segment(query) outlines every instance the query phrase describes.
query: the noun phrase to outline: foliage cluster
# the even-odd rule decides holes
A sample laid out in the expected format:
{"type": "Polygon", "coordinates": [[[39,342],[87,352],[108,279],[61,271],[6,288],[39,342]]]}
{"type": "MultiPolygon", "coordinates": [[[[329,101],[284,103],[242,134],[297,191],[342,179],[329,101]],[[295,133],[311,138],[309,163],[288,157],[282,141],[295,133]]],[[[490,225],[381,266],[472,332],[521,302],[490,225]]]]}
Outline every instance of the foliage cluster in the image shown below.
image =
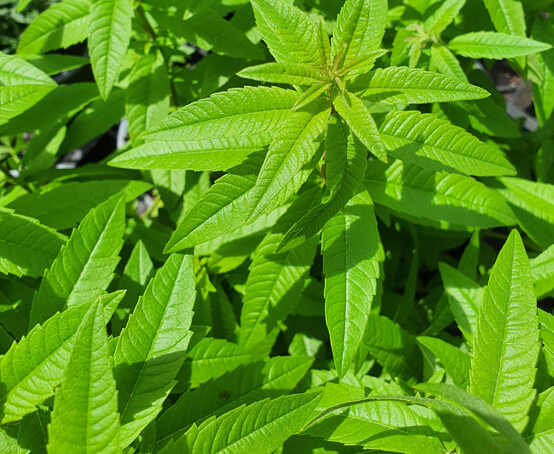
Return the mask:
{"type": "MultiPolygon", "coordinates": [[[[411,454],[554,453],[554,99],[553,0],[107,0],[61,0],[37,15],[23,31],[15,52],[0,55],[0,453],[197,453],[338,453],[391,452],[411,454]],[[511,117],[506,114],[506,89],[497,79],[501,63],[519,84],[512,88],[511,117]],[[525,92],[532,103],[512,110],[525,92]]],[[[29,0],[19,0],[18,11],[34,6],[29,0]]]]}

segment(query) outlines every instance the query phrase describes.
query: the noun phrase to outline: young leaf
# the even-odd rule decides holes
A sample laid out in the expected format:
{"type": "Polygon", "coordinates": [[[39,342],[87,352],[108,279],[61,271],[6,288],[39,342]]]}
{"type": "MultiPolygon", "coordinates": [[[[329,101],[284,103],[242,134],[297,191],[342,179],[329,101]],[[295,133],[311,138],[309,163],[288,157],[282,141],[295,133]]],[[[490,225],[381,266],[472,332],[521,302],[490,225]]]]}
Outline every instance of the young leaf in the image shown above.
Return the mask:
{"type": "Polygon", "coordinates": [[[460,11],[465,4],[466,0],[445,0],[433,13],[433,14],[426,19],[423,25],[426,33],[431,36],[438,36],[447,28],[458,15],[460,11]]]}
{"type": "Polygon", "coordinates": [[[213,454],[221,452],[236,453],[250,451],[262,454],[270,454],[283,444],[286,439],[300,431],[316,406],[320,396],[319,392],[312,393],[283,396],[273,400],[262,400],[247,407],[243,406],[229,412],[217,418],[206,421],[197,428],[195,426],[173,444],[169,444],[160,452],[166,454],[185,450],[191,454],[213,454]]]}
{"type": "Polygon", "coordinates": [[[31,64],[15,56],[8,55],[0,52],[0,126],[12,118],[20,114],[35,104],[56,87],[56,83],[44,73],[31,64]]]}
{"type": "Polygon", "coordinates": [[[333,34],[332,45],[332,52],[335,57],[346,47],[344,62],[347,63],[362,55],[368,54],[379,47],[385,30],[387,11],[387,0],[346,0],[343,5],[337,19],[337,23],[333,34]]]}
{"type": "Polygon", "coordinates": [[[381,245],[371,198],[366,191],[361,191],[352,198],[341,211],[326,223],[322,233],[323,270],[325,275],[325,313],[337,373],[341,378],[347,372],[362,341],[372,302],[377,290],[377,281],[380,275],[380,262],[384,260],[384,253],[381,245]]]}
{"type": "Polygon", "coordinates": [[[348,88],[359,96],[370,101],[391,104],[410,104],[479,99],[489,96],[488,92],[480,87],[462,82],[455,78],[440,74],[406,67],[390,67],[386,68],[380,68],[367,75],[360,76],[352,81],[348,88]]]}
{"type": "Polygon", "coordinates": [[[191,332],[189,330],[193,314],[192,310],[196,294],[192,256],[175,254],[170,256],[148,286],[143,297],[139,301],[125,328],[120,335],[114,356],[115,368],[115,375],[119,392],[119,409],[121,416],[121,447],[127,447],[156,416],[160,412],[163,403],[175,383],[174,379],[184,360],[191,332]]]}
{"type": "Polygon", "coordinates": [[[313,261],[315,253],[315,242],[307,242],[286,252],[277,254],[276,250],[282,239],[282,234],[268,234],[259,246],[254,256],[246,284],[241,316],[239,335],[239,345],[247,351],[262,352],[271,345],[266,345],[269,339],[273,340],[278,332],[278,322],[284,319],[294,307],[300,296],[300,289],[313,261]]]}
{"type": "Polygon", "coordinates": [[[0,208],[0,272],[7,274],[24,275],[35,277],[41,276],[45,269],[49,267],[63,245],[66,241],[66,237],[46,226],[41,224],[35,219],[15,214],[11,209],[0,208]]]}
{"type": "Polygon", "coordinates": [[[246,87],[215,94],[211,97],[188,105],[159,123],[140,137],[148,142],[143,145],[119,155],[110,161],[110,165],[118,167],[149,169],[186,169],[209,170],[226,169],[238,164],[249,154],[270,144],[283,122],[291,115],[291,109],[298,97],[297,92],[276,87],[246,87]]]}
{"type": "Polygon", "coordinates": [[[319,83],[326,80],[325,75],[322,71],[310,66],[301,64],[279,63],[267,63],[265,64],[246,68],[238,72],[237,75],[244,78],[265,82],[296,85],[310,85],[319,83]]]}
{"type": "Polygon", "coordinates": [[[118,80],[122,60],[127,51],[132,30],[133,4],[132,0],[97,0],[91,3],[88,44],[93,72],[98,88],[103,99],[107,99],[113,86],[118,80]]]}
{"type": "Polygon", "coordinates": [[[387,162],[386,150],[377,127],[373,118],[362,101],[354,95],[347,92],[337,94],[333,98],[333,105],[339,114],[349,126],[356,136],[373,155],[383,162],[387,162]]]}
{"type": "Polygon", "coordinates": [[[532,277],[527,256],[519,234],[514,229],[501,250],[491,273],[484,300],[478,315],[470,380],[472,393],[491,404],[503,414],[520,432],[525,426],[528,419],[527,414],[535,395],[533,387],[539,350],[539,331],[532,277]]]}
{"type": "Polygon", "coordinates": [[[379,128],[381,137],[391,155],[398,159],[418,165],[424,168],[432,168],[436,170],[454,170],[467,175],[488,176],[515,175],[516,170],[497,148],[487,145],[462,129],[430,114],[425,114],[415,111],[390,111],[379,128]]]}
{"type": "Polygon", "coordinates": [[[123,236],[125,225],[125,204],[120,196],[115,196],[91,210],[85,217],[77,229],[73,231],[67,244],[61,249],[49,270],[45,274],[38,291],[33,301],[31,312],[31,326],[44,321],[56,312],[65,308],[85,303],[102,294],[111,282],[115,268],[119,260],[119,252],[123,244],[123,236]]]}
{"type": "Polygon", "coordinates": [[[484,3],[488,11],[492,21],[497,31],[508,34],[525,37],[526,31],[525,17],[522,3],[516,0],[484,0],[484,3]]]}
{"type": "Polygon", "coordinates": [[[298,63],[318,65],[320,60],[316,44],[317,40],[317,34],[315,25],[306,14],[288,3],[278,0],[250,0],[255,14],[257,25],[262,37],[276,61],[280,63],[298,63]]]}
{"type": "Polygon", "coordinates": [[[120,453],[119,438],[119,415],[117,411],[117,394],[109,350],[102,305],[98,302],[91,306],[84,318],[78,331],[61,386],[56,393],[49,432],[48,452],[97,453],[120,453]]]}
{"type": "Polygon", "coordinates": [[[513,214],[503,199],[481,183],[469,177],[424,169],[395,160],[386,170],[381,163],[369,162],[365,183],[375,203],[387,206],[402,216],[407,216],[410,220],[420,218],[439,228],[462,226],[477,228],[486,228],[496,226],[508,226],[514,223],[513,214]]]}
{"type": "Polygon", "coordinates": [[[475,32],[457,36],[448,43],[448,47],[457,54],[467,57],[476,58],[486,58],[499,59],[510,58],[543,52],[551,48],[549,44],[544,43],[527,38],[501,33],[491,32],[475,32]]]}
{"type": "Polygon", "coordinates": [[[31,23],[23,32],[18,43],[17,52],[21,54],[34,54],[43,53],[61,48],[64,49],[85,40],[88,35],[88,30],[92,0],[64,0],[60,2],[53,4],[36,18],[31,23]]]}
{"type": "Polygon", "coordinates": [[[302,110],[287,118],[271,145],[258,175],[254,188],[252,189],[249,222],[253,221],[260,216],[277,206],[284,204],[304,183],[319,160],[319,145],[327,126],[330,110],[326,101],[322,100],[318,102],[314,102],[302,110]]]}

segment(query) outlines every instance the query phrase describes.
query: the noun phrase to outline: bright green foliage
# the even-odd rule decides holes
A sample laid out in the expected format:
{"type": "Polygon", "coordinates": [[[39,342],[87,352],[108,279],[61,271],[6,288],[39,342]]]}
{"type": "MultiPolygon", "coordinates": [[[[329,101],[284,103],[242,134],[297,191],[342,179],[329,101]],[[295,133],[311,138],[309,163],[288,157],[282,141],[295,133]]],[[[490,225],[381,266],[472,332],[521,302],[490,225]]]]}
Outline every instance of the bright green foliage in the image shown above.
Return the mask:
{"type": "Polygon", "coordinates": [[[550,0],[144,0],[10,0],[0,10],[0,228],[0,454],[110,453],[345,454],[386,452],[408,454],[551,454],[554,450],[554,139],[554,2],[550,0]]]}
{"type": "Polygon", "coordinates": [[[49,433],[48,452],[100,453],[119,453],[119,415],[117,411],[117,394],[109,350],[102,305],[97,302],[90,307],[79,328],[60,388],[56,392],[49,433]]]}
{"type": "Polygon", "coordinates": [[[535,394],[533,386],[539,347],[537,342],[539,334],[535,300],[529,262],[518,232],[513,230],[503,247],[493,268],[477,320],[473,358],[471,368],[471,389],[474,394],[491,404],[507,417],[510,422],[521,431],[526,425],[528,411],[535,394]]]}
{"type": "Polygon", "coordinates": [[[50,268],[45,274],[37,294],[33,301],[31,313],[31,326],[44,321],[56,312],[72,306],[78,305],[101,295],[110,283],[113,277],[113,272],[119,260],[119,252],[123,242],[122,238],[124,227],[124,207],[123,198],[115,196],[91,210],[72,234],[66,245],[61,249],[50,268]]]}

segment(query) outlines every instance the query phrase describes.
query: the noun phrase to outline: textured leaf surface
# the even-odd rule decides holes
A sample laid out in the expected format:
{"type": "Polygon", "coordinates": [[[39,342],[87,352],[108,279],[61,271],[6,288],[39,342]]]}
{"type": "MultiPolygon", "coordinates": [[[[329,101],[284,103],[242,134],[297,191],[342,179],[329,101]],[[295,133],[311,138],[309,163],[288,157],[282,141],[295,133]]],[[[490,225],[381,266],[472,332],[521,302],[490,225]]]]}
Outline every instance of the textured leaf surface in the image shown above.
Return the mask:
{"type": "Polygon", "coordinates": [[[15,56],[8,55],[0,52],[0,126],[12,118],[20,114],[35,104],[56,87],[56,83],[44,73],[28,62],[15,56]]]}
{"type": "Polygon", "coordinates": [[[452,77],[422,70],[405,67],[389,67],[382,69],[378,69],[368,75],[360,76],[352,82],[350,89],[358,93],[358,95],[369,101],[391,104],[399,103],[403,104],[444,102],[485,98],[489,95],[487,91],[479,87],[462,82],[452,77]]]}
{"type": "Polygon", "coordinates": [[[276,61],[280,63],[300,63],[316,65],[320,62],[318,51],[316,45],[316,27],[307,15],[288,3],[278,0],[251,0],[254,11],[257,25],[262,37],[276,61]]]}
{"type": "Polygon", "coordinates": [[[41,276],[45,269],[49,267],[63,245],[66,241],[65,237],[54,230],[40,223],[35,219],[16,214],[11,210],[0,208],[0,272],[7,274],[24,275],[35,277],[41,276]]]}
{"type": "Polygon", "coordinates": [[[452,345],[438,338],[423,336],[419,336],[416,341],[429,350],[438,358],[453,381],[458,387],[465,390],[469,383],[469,379],[470,363],[471,359],[470,355],[464,352],[452,345]]]}
{"type": "Polygon", "coordinates": [[[107,98],[113,86],[118,80],[121,63],[129,44],[132,27],[133,5],[132,0],[96,0],[91,4],[88,43],[93,73],[102,98],[107,98]]]}
{"type": "Polygon", "coordinates": [[[525,17],[522,3],[517,0],[483,0],[488,11],[492,21],[497,31],[518,36],[525,36],[526,32],[525,17]]]}
{"type": "Polygon", "coordinates": [[[51,6],[37,17],[24,31],[19,41],[17,49],[18,53],[32,54],[37,53],[42,53],[61,48],[64,49],[85,40],[88,34],[88,28],[90,17],[91,0],[65,0],[51,6]]]}
{"type": "Polygon", "coordinates": [[[185,358],[186,350],[191,334],[189,330],[193,314],[192,310],[196,296],[192,256],[175,254],[170,256],[148,286],[143,297],[139,301],[125,328],[120,335],[114,356],[115,368],[115,375],[119,392],[119,409],[121,416],[121,446],[126,448],[147,425],[156,417],[175,382],[174,380],[185,358]]]}
{"type": "Polygon", "coordinates": [[[548,294],[554,290],[554,244],[546,250],[530,261],[532,274],[535,282],[535,291],[537,298],[541,297],[548,294]]]}
{"type": "Polygon", "coordinates": [[[535,395],[533,387],[539,348],[539,333],[535,299],[529,262],[519,234],[514,229],[503,247],[492,270],[484,300],[478,315],[471,372],[471,392],[497,408],[520,432],[527,422],[527,413],[535,395]]]}
{"type": "Polygon", "coordinates": [[[33,302],[31,313],[31,326],[44,321],[56,312],[68,307],[85,303],[102,294],[111,282],[115,268],[119,260],[119,251],[123,244],[123,236],[125,225],[125,206],[122,198],[115,196],[91,210],[85,217],[77,229],[75,229],[67,243],[57,256],[50,269],[46,272],[33,302]]]}
{"type": "Polygon", "coordinates": [[[341,376],[346,373],[362,341],[372,302],[377,290],[377,281],[380,275],[380,261],[384,261],[384,253],[381,245],[371,198],[365,190],[353,197],[340,212],[326,223],[322,233],[323,268],[325,276],[325,314],[337,373],[341,376]]]}
{"type": "Polygon", "coordinates": [[[167,454],[176,450],[187,449],[191,454],[226,453],[238,453],[250,451],[262,454],[270,454],[292,435],[300,431],[315,407],[320,397],[319,393],[284,396],[273,400],[264,400],[246,407],[240,407],[217,418],[209,420],[198,427],[194,427],[173,445],[169,445],[163,452],[167,454]]]}
{"type": "Polygon", "coordinates": [[[440,5],[424,22],[424,28],[427,34],[432,35],[438,35],[447,28],[458,15],[460,11],[465,4],[467,0],[444,0],[440,5]]]}
{"type": "Polygon", "coordinates": [[[422,114],[416,111],[390,111],[380,126],[380,135],[388,150],[394,157],[423,167],[438,170],[454,170],[467,175],[487,176],[515,175],[515,169],[499,150],[480,141],[459,127],[453,125],[447,121],[438,118],[431,114],[422,114]]]}
{"type": "Polygon", "coordinates": [[[52,415],[52,421],[49,427],[49,439],[48,448],[49,452],[97,453],[120,453],[119,440],[119,415],[117,411],[117,395],[102,307],[98,301],[89,309],[78,331],[61,386],[56,393],[52,415]]]}
{"type": "Polygon", "coordinates": [[[467,57],[476,58],[486,58],[499,59],[517,57],[542,52],[551,48],[549,44],[543,43],[527,38],[502,33],[490,32],[476,32],[457,36],[448,43],[448,47],[457,54],[467,57]]]}
{"type": "Polygon", "coordinates": [[[241,77],[264,82],[277,83],[282,83],[296,85],[310,85],[325,81],[325,74],[321,71],[308,65],[284,63],[267,63],[265,64],[246,68],[236,73],[241,77]]]}
{"type": "Polygon", "coordinates": [[[484,228],[502,225],[510,225],[514,223],[512,211],[501,198],[497,197],[494,191],[473,179],[465,176],[423,169],[400,161],[396,161],[385,170],[384,165],[376,163],[369,163],[365,183],[374,201],[378,204],[382,204],[401,214],[430,221],[438,227],[452,224],[462,226],[484,228]]]}

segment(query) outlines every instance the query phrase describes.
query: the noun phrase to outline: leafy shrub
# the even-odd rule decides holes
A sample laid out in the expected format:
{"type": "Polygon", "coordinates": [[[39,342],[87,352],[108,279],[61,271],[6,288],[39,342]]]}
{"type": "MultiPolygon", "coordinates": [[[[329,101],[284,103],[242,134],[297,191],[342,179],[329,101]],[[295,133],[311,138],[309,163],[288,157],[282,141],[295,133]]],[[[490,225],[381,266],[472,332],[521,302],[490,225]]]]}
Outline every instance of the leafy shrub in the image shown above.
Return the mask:
{"type": "Polygon", "coordinates": [[[0,167],[3,173],[0,190],[0,452],[5,453],[316,453],[395,452],[413,454],[554,453],[554,319],[551,313],[554,293],[554,139],[554,34],[552,1],[480,0],[352,0],[340,1],[218,0],[199,1],[61,0],[36,17],[19,38],[16,54],[0,53],[0,167]],[[510,77],[508,89],[498,80],[504,70],[510,77]]]}

